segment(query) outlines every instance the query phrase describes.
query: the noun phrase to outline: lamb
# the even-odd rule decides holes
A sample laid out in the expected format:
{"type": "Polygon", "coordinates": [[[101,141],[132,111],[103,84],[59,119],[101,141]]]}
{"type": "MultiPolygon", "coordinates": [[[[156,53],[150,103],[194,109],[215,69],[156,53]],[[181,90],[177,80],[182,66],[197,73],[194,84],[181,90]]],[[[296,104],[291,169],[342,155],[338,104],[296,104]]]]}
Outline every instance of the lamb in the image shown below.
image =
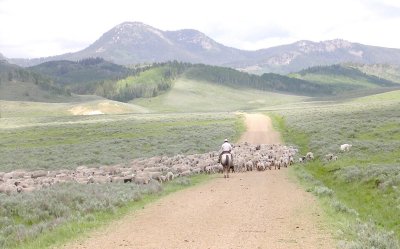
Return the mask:
{"type": "Polygon", "coordinates": [[[351,144],[344,144],[340,145],[340,150],[344,152],[347,151],[349,151],[352,146],[351,144]]]}

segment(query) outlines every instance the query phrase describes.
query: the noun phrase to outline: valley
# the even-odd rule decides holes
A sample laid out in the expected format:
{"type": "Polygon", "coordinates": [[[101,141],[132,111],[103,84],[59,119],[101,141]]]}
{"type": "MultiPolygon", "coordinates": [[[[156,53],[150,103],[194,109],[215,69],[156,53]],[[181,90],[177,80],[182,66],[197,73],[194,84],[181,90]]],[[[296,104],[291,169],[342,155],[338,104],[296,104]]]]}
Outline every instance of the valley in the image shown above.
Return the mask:
{"type": "MultiPolygon", "coordinates": [[[[75,248],[94,247],[103,248],[130,247],[151,248],[164,246],[167,239],[171,244],[165,248],[249,248],[273,246],[279,248],[399,248],[400,232],[399,214],[400,102],[400,50],[369,46],[338,39],[319,42],[304,41],[256,51],[246,51],[224,46],[196,30],[163,31],[142,23],[123,23],[108,31],[89,47],[75,53],[29,60],[0,57],[0,248],[75,248]],[[216,161],[218,150],[225,137],[246,156],[246,161],[261,170],[245,170],[231,174],[229,179],[222,179],[216,161]],[[259,153],[260,148],[274,148],[277,157],[273,164],[284,161],[284,149],[292,152],[292,165],[278,169],[259,166],[273,159],[259,153]],[[156,243],[150,231],[157,237],[160,233],[170,234],[156,243]],[[351,144],[349,152],[340,150],[341,144],[351,144]],[[222,189],[227,186],[234,189],[238,196],[222,189]],[[37,177],[37,171],[43,177],[54,176],[53,180],[37,177]],[[199,225],[194,235],[187,232],[199,225]],[[168,216],[162,216],[172,210],[180,210],[168,216]],[[309,152],[314,155],[303,162],[309,152]],[[108,177],[103,169],[112,170],[108,177]],[[175,177],[165,182],[168,174],[175,177]],[[221,233],[228,234],[224,240],[221,233]]],[[[243,160],[237,160],[235,166],[243,169],[243,160]]]]}

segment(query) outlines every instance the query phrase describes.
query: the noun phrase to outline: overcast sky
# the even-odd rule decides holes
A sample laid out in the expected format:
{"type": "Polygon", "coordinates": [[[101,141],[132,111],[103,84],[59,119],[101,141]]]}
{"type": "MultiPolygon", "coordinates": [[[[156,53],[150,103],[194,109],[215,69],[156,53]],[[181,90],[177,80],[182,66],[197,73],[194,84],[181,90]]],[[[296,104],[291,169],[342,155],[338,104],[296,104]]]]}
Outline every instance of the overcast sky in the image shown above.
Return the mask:
{"type": "Polygon", "coordinates": [[[339,38],[354,42],[385,47],[400,48],[400,0],[253,0],[201,0],[197,1],[181,0],[36,0],[0,0],[0,53],[7,57],[14,58],[18,57],[27,58],[41,57],[78,51],[88,46],[113,27],[125,21],[138,21],[162,30],[175,30],[187,28],[196,29],[204,33],[213,39],[225,45],[241,49],[252,50],[290,43],[300,40],[320,41],[339,38]]]}

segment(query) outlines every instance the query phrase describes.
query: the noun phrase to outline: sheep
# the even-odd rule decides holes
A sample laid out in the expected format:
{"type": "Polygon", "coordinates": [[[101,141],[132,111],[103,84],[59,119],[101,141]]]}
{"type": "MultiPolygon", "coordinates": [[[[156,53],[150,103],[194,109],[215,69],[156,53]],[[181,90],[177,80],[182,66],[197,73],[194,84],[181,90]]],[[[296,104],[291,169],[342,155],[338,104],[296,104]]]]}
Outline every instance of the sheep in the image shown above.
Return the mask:
{"type": "MultiPolygon", "coordinates": [[[[122,182],[134,182],[137,184],[147,184],[152,178],[161,182],[167,181],[171,181],[175,175],[182,176],[196,174],[204,172],[209,173],[222,173],[223,167],[214,163],[214,159],[218,152],[208,152],[210,153],[191,155],[189,156],[177,155],[173,157],[154,157],[147,159],[135,159],[126,166],[119,165],[109,166],[103,166],[99,168],[89,168],[85,166],[78,167],[74,170],[62,170],[49,171],[39,170],[31,172],[27,172],[20,170],[7,173],[0,171],[0,187],[5,190],[5,184],[13,187],[8,191],[2,190],[9,193],[14,192],[27,192],[44,187],[49,187],[54,184],[62,182],[70,182],[74,181],[82,184],[93,183],[122,182]]],[[[298,151],[290,147],[279,145],[261,145],[240,144],[235,147],[236,158],[234,168],[236,172],[271,169],[274,166],[280,168],[282,166],[286,167],[294,162],[293,158],[298,151]]],[[[314,159],[312,154],[308,153],[301,161],[314,159]]]]}
{"type": "Polygon", "coordinates": [[[147,176],[135,176],[134,175],[133,180],[136,184],[142,184],[140,185],[147,184],[150,182],[150,178],[147,176]]]}
{"type": "Polygon", "coordinates": [[[179,176],[185,177],[186,175],[186,177],[191,175],[193,173],[189,170],[179,173],[179,176]]]}
{"type": "Polygon", "coordinates": [[[245,164],[247,171],[252,171],[253,169],[253,163],[251,160],[249,161],[245,164]]]}
{"type": "Polygon", "coordinates": [[[325,155],[325,159],[328,161],[332,160],[334,156],[332,153],[328,153],[330,154],[325,155]]]}
{"type": "Polygon", "coordinates": [[[299,162],[301,163],[305,163],[306,161],[306,157],[305,156],[301,156],[300,158],[299,156],[299,162]]]}
{"type": "Polygon", "coordinates": [[[174,178],[174,174],[171,172],[167,172],[166,176],[168,181],[172,181],[174,178]]]}
{"type": "Polygon", "coordinates": [[[274,163],[275,171],[278,167],[278,170],[280,170],[281,164],[282,163],[278,160],[274,160],[274,163]]]}
{"type": "Polygon", "coordinates": [[[270,161],[266,161],[265,164],[265,169],[269,168],[267,169],[271,170],[272,168],[272,163],[270,161]]]}
{"type": "Polygon", "coordinates": [[[349,151],[352,146],[351,144],[342,144],[341,146],[340,144],[340,149],[342,152],[349,151]]]}
{"type": "Polygon", "coordinates": [[[48,172],[43,170],[37,170],[39,171],[35,171],[31,173],[31,178],[35,178],[44,177],[48,175],[48,172]]]}
{"type": "Polygon", "coordinates": [[[306,159],[309,160],[313,160],[314,158],[314,156],[312,152],[308,152],[306,155],[306,159]]]}
{"type": "Polygon", "coordinates": [[[14,185],[6,185],[2,184],[4,185],[0,185],[0,193],[3,193],[9,195],[13,193],[16,193],[17,191],[17,187],[14,185]]]}
{"type": "Polygon", "coordinates": [[[214,173],[212,172],[213,168],[212,166],[211,166],[206,166],[204,170],[204,171],[208,174],[214,173]]]}
{"type": "Polygon", "coordinates": [[[256,166],[257,170],[260,171],[264,171],[265,170],[265,166],[264,163],[263,163],[259,161],[256,166]]]}

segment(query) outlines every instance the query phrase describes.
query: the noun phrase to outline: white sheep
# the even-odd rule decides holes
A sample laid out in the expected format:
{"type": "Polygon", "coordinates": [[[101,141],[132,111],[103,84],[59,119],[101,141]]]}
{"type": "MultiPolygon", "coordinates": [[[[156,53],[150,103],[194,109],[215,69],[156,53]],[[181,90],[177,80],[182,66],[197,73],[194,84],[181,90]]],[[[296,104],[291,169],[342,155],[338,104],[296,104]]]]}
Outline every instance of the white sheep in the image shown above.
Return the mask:
{"type": "Polygon", "coordinates": [[[309,160],[313,160],[314,158],[314,156],[312,152],[308,152],[306,155],[306,159],[309,160]]]}
{"type": "Polygon", "coordinates": [[[344,144],[340,145],[340,150],[344,152],[345,151],[349,151],[352,146],[351,144],[344,144]]]}

